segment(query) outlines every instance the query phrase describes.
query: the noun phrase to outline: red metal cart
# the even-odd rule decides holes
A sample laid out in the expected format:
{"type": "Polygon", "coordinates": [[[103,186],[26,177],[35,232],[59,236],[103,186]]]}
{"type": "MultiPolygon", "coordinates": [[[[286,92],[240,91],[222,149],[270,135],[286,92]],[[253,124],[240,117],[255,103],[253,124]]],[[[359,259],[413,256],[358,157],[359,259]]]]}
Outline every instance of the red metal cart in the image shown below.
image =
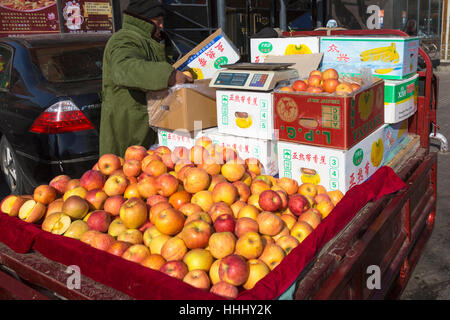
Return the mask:
{"type": "MultiPolygon", "coordinates": [[[[400,296],[433,230],[436,208],[436,192],[437,152],[429,152],[430,132],[437,129],[436,115],[439,79],[433,72],[430,59],[423,50],[419,48],[419,53],[426,63],[426,71],[419,71],[420,80],[424,85],[424,93],[419,95],[417,112],[409,121],[409,132],[416,134],[416,149],[407,151],[399,155],[401,159],[395,167],[395,171],[407,184],[407,188],[366,205],[340,233],[330,241],[326,245],[300,274],[295,284],[293,299],[383,299],[396,298],[400,296]],[[370,289],[367,285],[368,267],[377,265],[381,272],[381,289],[370,289]]],[[[0,242],[0,297],[5,298],[34,299],[56,298],[79,299],[131,299],[126,295],[83,276],[80,289],[72,289],[67,286],[67,266],[49,260],[37,252],[18,254],[0,242]]],[[[346,30],[318,30],[320,31],[286,33],[286,35],[298,36],[391,34],[405,36],[403,32],[395,30],[352,31],[346,30]]]]}

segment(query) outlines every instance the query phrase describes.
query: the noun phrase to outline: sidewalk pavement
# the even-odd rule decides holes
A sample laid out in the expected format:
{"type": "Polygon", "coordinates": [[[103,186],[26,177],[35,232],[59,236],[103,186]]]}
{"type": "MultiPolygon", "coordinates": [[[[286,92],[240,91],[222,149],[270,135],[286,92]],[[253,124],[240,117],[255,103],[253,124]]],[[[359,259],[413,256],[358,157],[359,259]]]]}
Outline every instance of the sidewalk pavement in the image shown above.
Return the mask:
{"type": "MultiPolygon", "coordinates": [[[[400,299],[404,300],[450,300],[450,190],[449,186],[450,182],[450,152],[438,154],[437,185],[437,208],[435,224],[432,234],[414,271],[400,299]]],[[[440,127],[439,132],[450,141],[450,69],[439,68],[436,73],[440,78],[438,107],[437,114],[437,122],[440,127]]],[[[430,151],[439,151],[439,147],[431,146],[430,151]]]]}

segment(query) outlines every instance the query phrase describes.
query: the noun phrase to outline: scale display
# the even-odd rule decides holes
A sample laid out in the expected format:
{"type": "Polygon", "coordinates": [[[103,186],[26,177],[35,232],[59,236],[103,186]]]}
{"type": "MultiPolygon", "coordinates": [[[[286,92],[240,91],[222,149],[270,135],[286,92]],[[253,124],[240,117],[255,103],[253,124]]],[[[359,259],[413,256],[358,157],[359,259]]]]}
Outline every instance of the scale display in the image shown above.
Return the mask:
{"type": "Polygon", "coordinates": [[[267,92],[274,89],[279,82],[296,79],[298,78],[298,74],[297,70],[288,68],[277,70],[259,70],[253,69],[249,70],[235,69],[223,69],[217,72],[211,80],[209,86],[215,88],[232,89],[256,91],[263,91],[267,92]]]}
{"type": "Polygon", "coordinates": [[[265,84],[268,78],[268,75],[266,74],[254,74],[254,75],[249,85],[251,87],[264,87],[265,84]]]}
{"type": "Polygon", "coordinates": [[[215,85],[244,86],[250,74],[246,73],[220,73],[217,78],[215,82],[215,85]]]}

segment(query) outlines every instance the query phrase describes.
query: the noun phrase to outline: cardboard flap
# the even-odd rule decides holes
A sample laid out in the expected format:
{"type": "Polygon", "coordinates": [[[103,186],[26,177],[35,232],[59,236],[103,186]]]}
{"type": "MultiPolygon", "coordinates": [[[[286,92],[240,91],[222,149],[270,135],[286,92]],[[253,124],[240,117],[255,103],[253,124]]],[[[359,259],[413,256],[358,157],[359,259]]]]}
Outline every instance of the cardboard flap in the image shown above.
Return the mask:
{"type": "Polygon", "coordinates": [[[323,57],[323,53],[315,53],[313,54],[299,54],[295,55],[275,56],[270,55],[265,58],[264,62],[271,63],[294,63],[295,65],[291,67],[297,70],[299,75],[299,78],[302,79],[308,78],[311,71],[317,70],[321,62],[323,57]]]}
{"type": "Polygon", "coordinates": [[[173,68],[177,69],[199,51],[207,45],[218,36],[222,33],[222,29],[220,28],[219,28],[212,34],[205,39],[193,49],[173,64],[173,68]]]}

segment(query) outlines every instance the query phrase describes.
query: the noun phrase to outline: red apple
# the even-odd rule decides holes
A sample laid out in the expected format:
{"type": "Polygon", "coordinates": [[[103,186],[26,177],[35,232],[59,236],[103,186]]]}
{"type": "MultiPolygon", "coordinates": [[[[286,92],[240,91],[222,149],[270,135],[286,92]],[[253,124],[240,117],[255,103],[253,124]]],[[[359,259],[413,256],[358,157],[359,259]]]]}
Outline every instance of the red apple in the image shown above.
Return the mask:
{"type": "Polygon", "coordinates": [[[258,222],[255,220],[251,218],[247,217],[244,217],[237,219],[234,233],[238,238],[241,236],[245,233],[250,231],[257,232],[258,232],[259,228],[258,222]]]}
{"type": "Polygon", "coordinates": [[[108,197],[105,201],[103,207],[104,210],[108,212],[112,215],[114,216],[118,216],[120,212],[120,208],[125,201],[126,201],[124,197],[121,195],[115,195],[117,196],[108,197]]]}
{"type": "Polygon", "coordinates": [[[107,176],[111,175],[113,172],[121,168],[122,166],[121,162],[119,157],[113,154],[105,154],[101,156],[100,157],[98,161],[98,166],[101,173],[107,176]]]}
{"type": "Polygon", "coordinates": [[[188,272],[188,268],[186,264],[182,261],[168,261],[163,265],[159,271],[177,279],[181,280],[185,277],[188,272]]]}
{"type": "Polygon", "coordinates": [[[157,194],[156,194],[147,198],[146,202],[148,206],[152,207],[158,203],[161,202],[168,202],[168,198],[164,196],[157,194]]]}
{"type": "Polygon", "coordinates": [[[235,299],[238,295],[239,292],[237,287],[230,284],[224,281],[219,281],[211,287],[210,292],[218,295],[225,298],[231,299],[235,299]]]}
{"type": "Polygon", "coordinates": [[[211,225],[201,220],[195,220],[185,225],[181,233],[181,237],[184,241],[189,249],[201,248],[205,248],[208,244],[209,239],[214,230],[211,225]]]}
{"type": "Polygon", "coordinates": [[[281,204],[280,211],[283,211],[287,209],[288,207],[289,196],[287,192],[283,190],[276,190],[281,199],[281,204]]]}
{"type": "Polygon", "coordinates": [[[130,159],[125,161],[122,169],[124,173],[127,177],[138,177],[141,172],[142,168],[141,161],[137,159],[130,159]]]}
{"type": "Polygon", "coordinates": [[[229,214],[222,214],[217,217],[214,223],[214,229],[218,232],[226,232],[228,231],[234,233],[235,228],[236,226],[236,222],[234,216],[229,214]]]}
{"type": "Polygon", "coordinates": [[[115,241],[107,250],[107,252],[117,256],[122,256],[123,254],[132,244],[127,242],[121,241],[115,241]]]}
{"type": "Polygon", "coordinates": [[[230,206],[226,203],[222,201],[221,201],[213,204],[209,210],[208,213],[210,216],[213,222],[214,223],[219,216],[222,215],[226,214],[233,215],[233,212],[230,206]]]}
{"type": "Polygon", "coordinates": [[[199,289],[204,290],[209,290],[211,283],[210,285],[210,280],[208,274],[203,270],[191,270],[193,271],[189,271],[183,279],[183,282],[187,283],[199,289]]]}
{"type": "Polygon", "coordinates": [[[106,180],[104,176],[101,172],[94,170],[88,170],[81,176],[80,181],[80,185],[88,191],[95,189],[102,189],[104,185],[106,180]]]}
{"type": "Polygon", "coordinates": [[[166,173],[157,177],[156,182],[158,189],[158,193],[166,197],[168,197],[175,193],[178,189],[179,185],[179,182],[177,178],[168,173],[166,173]]]}
{"type": "Polygon", "coordinates": [[[108,196],[103,190],[99,189],[92,189],[86,193],[85,199],[89,204],[90,209],[93,210],[98,210],[103,209],[104,205],[104,203],[108,198],[108,196]]]}
{"type": "Polygon", "coordinates": [[[146,257],[150,256],[150,251],[145,245],[141,244],[133,244],[122,254],[122,258],[126,259],[126,260],[135,262],[140,264],[146,257]]]}
{"type": "MultiPolygon", "coordinates": [[[[111,235],[99,232],[95,234],[90,244],[91,246],[100,250],[107,251],[111,245],[115,242],[115,239],[111,235]]],[[[83,235],[85,234],[90,231],[86,231],[83,235]]]]}
{"type": "Polygon", "coordinates": [[[57,195],[57,190],[52,187],[48,185],[41,185],[34,189],[33,198],[36,202],[42,203],[43,205],[47,205],[54,201],[56,199],[57,195]]]}
{"type": "Polygon", "coordinates": [[[146,156],[147,156],[147,150],[145,147],[138,145],[131,145],[133,146],[129,146],[125,151],[124,158],[125,161],[133,159],[136,159],[140,161],[146,156]]]}
{"type": "Polygon", "coordinates": [[[310,205],[308,199],[304,196],[300,194],[295,194],[291,196],[290,196],[288,204],[288,206],[290,210],[294,215],[298,216],[302,213],[310,208],[310,205]]]}
{"type": "Polygon", "coordinates": [[[49,182],[49,186],[54,188],[57,192],[59,195],[63,195],[65,193],[68,182],[72,179],[67,175],[58,175],[49,182]]]}
{"type": "Polygon", "coordinates": [[[103,189],[108,196],[123,195],[128,185],[128,181],[126,177],[124,176],[118,175],[117,174],[109,176],[104,185],[103,189]]]}
{"type": "Polygon", "coordinates": [[[107,212],[103,210],[97,210],[90,213],[90,214],[87,220],[88,227],[92,230],[96,230],[104,233],[108,231],[109,226],[111,222],[111,215],[107,212]]]}
{"type": "Polygon", "coordinates": [[[247,281],[249,274],[249,266],[247,260],[243,257],[236,254],[232,254],[222,258],[219,268],[219,276],[221,281],[224,281],[235,286],[239,286],[243,284],[247,281]]]}
{"type": "Polygon", "coordinates": [[[130,198],[129,200],[125,201],[122,205],[120,209],[120,217],[123,222],[127,228],[132,229],[137,229],[143,225],[147,221],[148,217],[148,212],[146,204],[144,201],[138,198],[130,198]]]}
{"type": "Polygon", "coordinates": [[[276,192],[272,190],[266,190],[262,192],[261,192],[258,203],[261,208],[265,211],[275,212],[281,209],[282,204],[282,200],[279,194],[276,192]]]}

